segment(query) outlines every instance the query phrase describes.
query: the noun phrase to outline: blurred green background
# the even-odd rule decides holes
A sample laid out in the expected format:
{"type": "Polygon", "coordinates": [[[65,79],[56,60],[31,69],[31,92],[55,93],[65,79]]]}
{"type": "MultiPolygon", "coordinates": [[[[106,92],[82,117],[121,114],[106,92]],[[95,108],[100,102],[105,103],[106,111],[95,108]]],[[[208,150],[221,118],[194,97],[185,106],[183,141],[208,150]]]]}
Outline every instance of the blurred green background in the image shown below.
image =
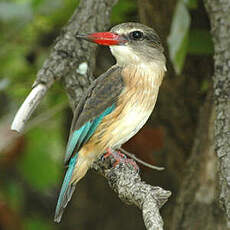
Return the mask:
{"type": "MultiPolygon", "coordinates": [[[[57,197],[57,190],[62,178],[63,170],[63,154],[64,156],[67,129],[63,127],[65,122],[66,110],[68,103],[64,90],[59,84],[55,84],[39,106],[29,123],[23,135],[12,134],[9,130],[9,126],[15,113],[30,91],[37,72],[42,65],[48,54],[51,46],[61,29],[67,22],[78,4],[77,0],[12,0],[10,1],[0,1],[0,138],[0,229],[50,230],[58,228],[56,224],[52,223],[53,214],[57,197]],[[53,200],[52,205],[49,205],[50,212],[49,216],[38,208],[41,201],[40,206],[44,206],[43,202],[47,202],[49,199],[53,200]],[[32,199],[27,196],[34,196],[32,199]],[[33,202],[33,204],[28,204],[28,202],[33,202]]],[[[125,20],[126,16],[131,12],[135,11],[136,7],[136,2],[131,0],[129,1],[121,1],[114,9],[112,20],[113,23],[118,23],[125,20]]]]}

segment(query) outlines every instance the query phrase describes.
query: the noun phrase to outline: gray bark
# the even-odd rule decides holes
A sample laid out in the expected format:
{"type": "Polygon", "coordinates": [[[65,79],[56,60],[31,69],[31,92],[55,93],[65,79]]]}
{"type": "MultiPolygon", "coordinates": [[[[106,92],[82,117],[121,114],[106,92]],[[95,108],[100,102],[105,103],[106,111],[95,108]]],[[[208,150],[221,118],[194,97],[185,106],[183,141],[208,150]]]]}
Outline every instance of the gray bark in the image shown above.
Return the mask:
{"type": "Polygon", "coordinates": [[[56,40],[49,57],[46,60],[43,66],[38,73],[37,78],[33,86],[35,86],[41,83],[49,87],[55,82],[53,81],[62,79],[71,103],[72,107],[77,104],[84,90],[88,88],[89,84],[93,79],[93,72],[95,65],[95,55],[96,45],[83,41],[76,40],[74,36],[77,33],[88,33],[98,31],[103,31],[109,27],[109,17],[112,7],[118,0],[107,1],[109,0],[101,0],[97,1],[89,0],[86,1],[81,1],[67,25],[62,30],[61,34],[56,40]],[[85,63],[86,72],[81,75],[79,67],[82,63],[85,63]]]}
{"type": "Polygon", "coordinates": [[[230,192],[229,188],[230,162],[230,98],[230,73],[229,69],[230,45],[229,36],[230,20],[229,22],[230,5],[230,1],[217,1],[205,0],[205,5],[209,15],[211,23],[211,30],[214,42],[215,51],[214,60],[214,64],[215,70],[213,78],[213,96],[208,98],[206,104],[202,109],[198,128],[192,153],[186,166],[185,176],[178,195],[176,207],[174,211],[173,222],[173,229],[201,229],[216,230],[229,229],[230,212],[230,192]]]}
{"type": "MultiPolygon", "coordinates": [[[[108,29],[109,22],[109,18],[112,7],[116,2],[116,0],[100,0],[96,1],[92,0],[82,0],[69,22],[62,31],[61,35],[57,39],[51,51],[50,55],[45,62],[43,66],[38,73],[37,78],[33,86],[44,85],[49,89],[55,81],[61,79],[69,97],[71,106],[74,109],[78,102],[84,90],[87,89],[90,83],[93,79],[93,72],[95,64],[95,52],[96,46],[84,41],[79,41],[74,38],[74,33],[80,33],[98,31],[103,31],[108,29]]],[[[111,167],[111,162],[98,160],[93,167],[103,175],[107,179],[110,186],[118,195],[120,199],[129,204],[133,204],[142,210],[144,221],[147,229],[163,229],[163,222],[159,212],[160,207],[166,202],[171,193],[160,188],[149,185],[142,181],[138,172],[127,164],[120,164],[116,167],[111,167]]]]}
{"type": "Polygon", "coordinates": [[[214,145],[214,131],[215,109],[212,100],[214,99],[209,95],[200,113],[200,119],[193,147],[192,153],[185,167],[184,178],[179,192],[177,196],[175,209],[174,210],[173,220],[171,229],[190,230],[194,229],[217,230],[226,229],[226,222],[222,211],[219,206],[216,198],[218,191],[218,179],[217,173],[218,163],[214,145]]]}
{"type": "Polygon", "coordinates": [[[211,31],[214,43],[215,54],[214,57],[214,63],[215,71],[213,76],[214,90],[214,100],[216,109],[215,130],[215,147],[219,161],[219,200],[220,204],[225,212],[228,223],[230,225],[230,38],[230,22],[229,18],[230,12],[230,0],[224,0],[220,1],[216,0],[205,0],[204,2],[210,19],[211,25],[211,31]]]}
{"type": "MultiPolygon", "coordinates": [[[[230,46],[229,34],[230,22],[229,18],[230,12],[230,4],[229,0],[217,1],[219,0],[205,0],[206,5],[211,21],[212,33],[215,45],[215,75],[213,76],[214,86],[214,96],[208,97],[204,107],[200,112],[199,122],[196,134],[192,133],[195,128],[191,129],[191,121],[185,125],[181,122],[184,119],[176,120],[172,112],[167,119],[171,121],[169,125],[174,125],[173,130],[173,134],[177,133],[182,124],[183,134],[183,145],[190,146],[188,140],[194,139],[192,151],[187,163],[181,162],[177,162],[184,156],[189,156],[189,148],[180,149],[175,152],[172,143],[180,143],[177,137],[180,135],[172,135],[170,138],[174,141],[169,144],[170,148],[168,159],[171,155],[170,163],[176,161],[178,170],[177,178],[180,185],[179,191],[176,195],[176,203],[171,211],[173,217],[171,221],[170,216],[167,225],[168,229],[178,229],[182,230],[199,229],[219,230],[228,229],[228,225],[225,220],[224,214],[219,205],[217,198],[218,194],[229,219],[229,177],[230,133],[230,124],[229,120],[230,114],[229,105],[230,85],[229,66],[230,46]],[[185,132],[185,127],[190,128],[189,132],[185,132]],[[219,172],[218,176],[218,167],[220,166],[219,172]],[[214,97],[215,105],[213,102],[214,97]]],[[[139,10],[141,21],[148,25],[154,25],[159,32],[166,38],[169,32],[170,22],[168,19],[172,14],[176,1],[171,0],[167,2],[167,7],[159,1],[143,0],[139,0],[139,10]],[[157,29],[156,25],[160,26],[157,29]]],[[[172,78],[166,78],[161,89],[161,94],[158,100],[158,104],[164,96],[169,94],[164,87],[166,84],[173,85],[173,90],[178,92],[174,96],[178,96],[172,107],[177,106],[176,112],[183,114],[183,118],[188,118],[192,116],[192,112],[186,113],[176,104],[184,101],[184,95],[180,96],[180,92],[186,89],[186,85],[182,82],[186,75],[192,73],[197,69],[193,77],[189,75],[189,79],[204,76],[209,76],[210,71],[208,58],[199,59],[200,66],[190,58],[188,62],[190,66],[186,65],[183,73],[183,77],[173,78],[173,72],[169,68],[168,75],[172,78]],[[183,89],[177,89],[179,80],[183,86],[183,89]],[[206,64],[203,59],[207,60],[206,64]]],[[[190,98],[196,99],[196,92],[193,87],[190,98]]],[[[163,110],[166,100],[164,100],[159,111],[164,111],[164,114],[169,115],[163,110]]],[[[189,108],[190,103],[185,103],[182,108],[189,108]]],[[[197,91],[201,90],[199,85],[197,91]]],[[[212,90],[210,89],[210,95],[212,90]]]]}

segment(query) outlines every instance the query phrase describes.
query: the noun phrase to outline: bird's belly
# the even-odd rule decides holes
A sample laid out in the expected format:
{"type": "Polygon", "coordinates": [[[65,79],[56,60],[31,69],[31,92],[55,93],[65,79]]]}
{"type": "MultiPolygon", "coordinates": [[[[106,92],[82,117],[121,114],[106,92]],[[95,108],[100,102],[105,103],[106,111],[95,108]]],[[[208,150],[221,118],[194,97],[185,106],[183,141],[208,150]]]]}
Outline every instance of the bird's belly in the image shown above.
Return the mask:
{"type": "Polygon", "coordinates": [[[87,144],[83,146],[84,152],[86,152],[88,156],[94,159],[95,157],[100,155],[104,153],[109,148],[117,148],[126,142],[133,136],[141,129],[148,119],[154,107],[155,103],[155,97],[148,107],[142,105],[138,103],[127,103],[125,107],[115,109],[112,113],[108,115],[104,118],[94,134],[87,144]]]}
{"type": "Polygon", "coordinates": [[[105,117],[103,119],[101,123],[92,137],[89,142],[91,148],[95,150],[96,155],[100,155],[108,149],[106,148],[116,148],[122,145],[138,132],[143,126],[145,124],[154,108],[158,92],[158,89],[154,90],[150,90],[143,94],[143,89],[140,94],[135,91],[132,92],[131,97],[124,93],[118,102],[114,111],[105,117]]]}
{"type": "Polygon", "coordinates": [[[158,93],[159,88],[159,84],[154,83],[151,78],[146,79],[142,75],[142,80],[147,82],[138,82],[134,86],[127,83],[126,89],[122,93],[119,98],[116,104],[116,108],[109,115],[105,116],[93,135],[90,139],[88,144],[93,152],[97,155],[101,154],[107,150],[107,148],[116,148],[120,146],[126,142],[140,130],[146,122],[154,108],[156,101],[158,93]]]}
{"type": "Polygon", "coordinates": [[[114,148],[119,146],[126,142],[133,136],[141,129],[148,119],[153,109],[145,110],[140,106],[137,107],[134,107],[125,112],[124,116],[112,125],[110,134],[108,134],[110,137],[109,145],[114,148]]]}

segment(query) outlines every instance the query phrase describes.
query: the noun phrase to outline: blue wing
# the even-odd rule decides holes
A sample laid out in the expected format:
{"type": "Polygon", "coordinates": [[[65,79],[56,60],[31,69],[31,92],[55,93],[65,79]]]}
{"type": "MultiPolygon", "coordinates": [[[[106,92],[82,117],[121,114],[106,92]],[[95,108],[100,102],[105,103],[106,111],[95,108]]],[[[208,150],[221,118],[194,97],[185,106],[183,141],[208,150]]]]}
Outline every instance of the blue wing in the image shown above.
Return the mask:
{"type": "Polygon", "coordinates": [[[121,72],[121,67],[117,66],[114,66],[105,73],[98,77],[90,86],[86,93],[81,99],[79,103],[74,112],[74,117],[72,122],[70,138],[69,139],[66,150],[65,161],[68,165],[68,167],[62,186],[61,191],[59,196],[54,219],[56,222],[60,222],[64,209],[71,198],[75,188],[75,184],[70,182],[77,162],[78,154],[80,149],[91,137],[94,133],[104,117],[111,113],[115,108],[115,104],[123,90],[125,86],[121,72]]]}
{"type": "Polygon", "coordinates": [[[62,215],[66,206],[71,198],[75,188],[75,185],[70,183],[72,176],[77,160],[78,154],[77,154],[72,158],[71,158],[68,169],[65,176],[61,189],[58,200],[56,208],[55,213],[54,221],[59,223],[61,220],[62,215]]]}
{"type": "Polygon", "coordinates": [[[69,159],[73,154],[73,156],[70,160],[67,172],[66,173],[61,189],[56,208],[54,221],[55,220],[56,222],[60,222],[64,209],[69,201],[70,200],[75,188],[75,185],[70,183],[71,181],[72,175],[77,161],[78,153],[79,150],[81,146],[87,142],[94,133],[96,129],[101,122],[103,118],[114,110],[115,106],[114,103],[113,105],[105,109],[106,110],[93,120],[87,122],[79,129],[74,131],[69,140],[68,145],[67,143],[66,159],[69,159]],[[75,152],[74,156],[73,152],[75,152]]]}
{"type": "Polygon", "coordinates": [[[65,161],[68,161],[73,153],[74,149],[76,151],[78,151],[82,145],[88,141],[93,134],[100,123],[104,117],[110,113],[115,109],[115,105],[113,103],[113,105],[105,109],[106,110],[92,121],[89,121],[84,124],[80,129],[74,131],[70,138],[69,139],[67,146],[65,158],[65,161]]]}

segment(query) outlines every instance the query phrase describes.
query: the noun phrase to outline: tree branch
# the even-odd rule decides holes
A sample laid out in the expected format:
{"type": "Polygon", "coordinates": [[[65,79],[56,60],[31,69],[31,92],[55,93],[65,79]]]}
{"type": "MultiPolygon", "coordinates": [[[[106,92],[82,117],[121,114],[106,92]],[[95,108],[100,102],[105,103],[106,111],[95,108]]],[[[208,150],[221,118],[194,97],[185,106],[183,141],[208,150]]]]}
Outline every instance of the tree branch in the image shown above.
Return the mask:
{"type": "Polygon", "coordinates": [[[119,163],[116,167],[112,167],[114,159],[111,157],[109,157],[104,160],[99,160],[93,164],[93,168],[101,174],[107,179],[110,186],[118,195],[119,198],[124,202],[130,205],[134,205],[141,209],[146,229],[151,230],[157,230],[163,229],[163,221],[160,215],[159,210],[166,202],[169,197],[170,197],[171,193],[170,191],[167,191],[159,187],[154,187],[142,181],[138,171],[130,164],[125,163],[119,163]]]}
{"type": "Polygon", "coordinates": [[[144,161],[143,161],[135,156],[134,154],[130,153],[122,148],[119,148],[119,150],[129,157],[141,164],[145,166],[154,170],[156,170],[160,171],[164,170],[164,167],[160,167],[152,165],[144,161]]]}
{"type": "MultiPolygon", "coordinates": [[[[93,78],[93,73],[95,62],[95,45],[84,41],[79,41],[74,38],[75,33],[79,31],[82,33],[86,32],[101,31],[108,29],[110,12],[113,6],[118,0],[82,0],[73,15],[68,24],[63,30],[61,34],[57,39],[51,51],[50,55],[45,62],[38,74],[31,93],[26,100],[19,111],[13,123],[12,128],[21,131],[24,127],[25,123],[42,98],[45,94],[47,90],[38,98],[34,100],[33,106],[30,105],[31,101],[31,94],[34,95],[38,87],[43,86],[47,89],[57,80],[62,79],[73,109],[78,103],[83,92],[89,85],[93,78]]],[[[98,160],[93,166],[96,170],[101,172],[107,179],[111,188],[115,191],[122,200],[129,204],[133,204],[142,209],[144,221],[147,229],[163,229],[163,222],[158,210],[167,200],[171,193],[160,188],[149,185],[142,181],[138,172],[127,164],[120,164],[116,167],[111,167],[111,160],[108,167],[105,161],[98,160]]]]}
{"type": "Polygon", "coordinates": [[[46,85],[42,84],[37,84],[32,90],[23,103],[15,116],[11,126],[11,130],[14,130],[18,132],[22,132],[26,124],[33,112],[36,108],[43,98],[47,91],[47,89],[46,85]]]}

